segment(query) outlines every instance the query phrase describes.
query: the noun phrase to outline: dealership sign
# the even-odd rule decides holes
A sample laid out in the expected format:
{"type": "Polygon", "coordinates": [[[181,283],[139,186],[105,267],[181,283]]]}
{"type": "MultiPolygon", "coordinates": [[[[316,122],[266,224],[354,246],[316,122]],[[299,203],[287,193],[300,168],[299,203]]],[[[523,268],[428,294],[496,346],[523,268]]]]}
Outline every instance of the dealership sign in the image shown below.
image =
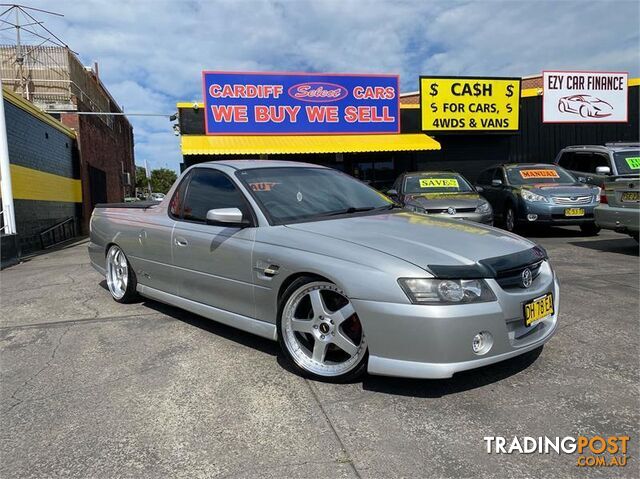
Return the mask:
{"type": "Polygon", "coordinates": [[[507,133],[519,131],[520,78],[489,78],[420,76],[420,101],[422,130],[431,133],[453,133],[457,132],[476,133],[486,132],[507,133]]]}
{"type": "Polygon", "coordinates": [[[205,71],[203,77],[206,133],[210,135],[279,135],[312,134],[367,134],[400,133],[398,75],[255,73],[240,73],[205,71]]]}
{"type": "Polygon", "coordinates": [[[605,122],[627,122],[628,98],[627,100],[628,72],[593,72],[571,71],[543,71],[543,123],[582,123],[605,122]]]}

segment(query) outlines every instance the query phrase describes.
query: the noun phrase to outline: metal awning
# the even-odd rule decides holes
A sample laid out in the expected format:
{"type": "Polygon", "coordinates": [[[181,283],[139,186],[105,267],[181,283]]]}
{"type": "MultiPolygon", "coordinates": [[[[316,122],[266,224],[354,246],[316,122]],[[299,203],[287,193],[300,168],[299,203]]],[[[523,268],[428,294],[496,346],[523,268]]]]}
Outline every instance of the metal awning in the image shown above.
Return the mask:
{"type": "Polygon", "coordinates": [[[441,145],[432,138],[423,134],[390,134],[386,135],[348,135],[284,136],[222,136],[188,135],[182,136],[181,141],[182,155],[267,154],[325,153],[373,152],[439,150],[441,145]]]}

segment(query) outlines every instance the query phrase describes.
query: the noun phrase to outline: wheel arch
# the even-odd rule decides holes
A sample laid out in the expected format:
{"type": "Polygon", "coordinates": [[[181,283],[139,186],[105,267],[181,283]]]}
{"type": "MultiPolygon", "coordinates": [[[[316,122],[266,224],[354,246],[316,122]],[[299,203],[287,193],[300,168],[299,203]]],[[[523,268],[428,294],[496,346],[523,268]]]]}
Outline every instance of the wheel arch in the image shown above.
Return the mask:
{"type": "Polygon", "coordinates": [[[287,289],[293,282],[302,277],[309,277],[321,281],[325,281],[330,282],[336,284],[333,280],[327,277],[321,275],[317,273],[309,272],[297,272],[291,274],[284,279],[280,285],[276,299],[276,308],[279,305],[284,294],[287,289]]]}

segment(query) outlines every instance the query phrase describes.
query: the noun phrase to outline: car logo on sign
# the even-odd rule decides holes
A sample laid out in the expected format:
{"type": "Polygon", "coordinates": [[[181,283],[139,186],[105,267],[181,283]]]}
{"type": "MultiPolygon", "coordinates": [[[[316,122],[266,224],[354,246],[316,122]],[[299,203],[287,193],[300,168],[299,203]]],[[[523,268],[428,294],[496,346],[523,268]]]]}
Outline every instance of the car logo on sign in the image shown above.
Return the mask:
{"type": "Polygon", "coordinates": [[[447,208],[447,213],[451,215],[455,215],[456,213],[456,209],[452,207],[448,207],[450,208],[447,208]]]}
{"type": "Polygon", "coordinates": [[[306,82],[291,86],[288,90],[289,96],[297,100],[308,102],[324,103],[338,101],[348,96],[349,92],[346,88],[340,85],[326,82],[306,82]]]}
{"type": "Polygon", "coordinates": [[[525,289],[531,286],[533,279],[531,270],[529,268],[525,268],[521,273],[522,285],[525,289]]]}

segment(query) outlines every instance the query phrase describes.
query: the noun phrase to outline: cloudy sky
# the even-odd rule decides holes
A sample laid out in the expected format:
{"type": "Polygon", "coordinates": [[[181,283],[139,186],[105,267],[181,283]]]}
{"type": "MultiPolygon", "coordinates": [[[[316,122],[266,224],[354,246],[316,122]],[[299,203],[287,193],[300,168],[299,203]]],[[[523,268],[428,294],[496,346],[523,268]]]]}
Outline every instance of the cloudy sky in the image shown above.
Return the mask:
{"type": "MultiPolygon", "coordinates": [[[[174,113],[176,101],[201,100],[200,72],[204,69],[220,70],[400,73],[402,91],[416,91],[418,74],[501,76],[520,76],[539,73],[543,69],[568,69],[628,71],[635,77],[640,76],[640,1],[486,1],[278,0],[173,1],[165,0],[23,0],[19,3],[60,13],[65,17],[53,17],[35,12],[35,16],[79,54],[85,64],[99,63],[101,78],[116,100],[129,112],[174,113]]],[[[168,119],[133,117],[137,164],[148,161],[151,166],[177,169],[180,162],[179,139],[173,135],[168,119]]],[[[9,43],[12,39],[6,31],[0,33],[0,42],[9,43]]]]}

